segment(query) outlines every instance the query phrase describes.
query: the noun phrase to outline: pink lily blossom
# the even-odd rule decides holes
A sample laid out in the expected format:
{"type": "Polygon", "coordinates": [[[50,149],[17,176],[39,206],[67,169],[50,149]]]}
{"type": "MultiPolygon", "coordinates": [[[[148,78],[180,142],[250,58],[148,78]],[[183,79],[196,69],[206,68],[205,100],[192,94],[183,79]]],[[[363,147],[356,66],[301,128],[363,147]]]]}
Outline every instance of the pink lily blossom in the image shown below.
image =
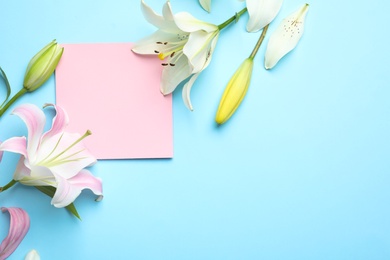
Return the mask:
{"type": "Polygon", "coordinates": [[[20,154],[21,156],[15,171],[13,178],[13,182],[18,182],[30,186],[53,186],[56,190],[51,202],[56,207],[65,207],[72,203],[80,194],[83,189],[90,189],[94,194],[98,196],[96,200],[99,201],[103,198],[102,189],[102,181],[84,168],[94,164],[96,160],[87,149],[83,141],[83,139],[92,133],[88,130],[83,136],[73,133],[69,133],[64,131],[68,123],[68,117],[65,111],[59,106],[52,104],[46,104],[45,107],[51,106],[55,109],[56,114],[53,120],[51,129],[44,133],[46,118],[42,110],[36,106],[31,104],[25,104],[16,108],[13,113],[21,118],[27,126],[28,132],[28,137],[14,137],[7,140],[0,144],[0,151],[6,151],[20,154]]]}
{"type": "Polygon", "coordinates": [[[27,233],[29,229],[30,225],[30,220],[27,212],[20,208],[15,208],[11,207],[9,208],[1,207],[2,212],[9,212],[10,216],[10,226],[9,231],[7,236],[0,245],[0,260],[3,260],[10,256],[16,249],[23,239],[27,233]]]}

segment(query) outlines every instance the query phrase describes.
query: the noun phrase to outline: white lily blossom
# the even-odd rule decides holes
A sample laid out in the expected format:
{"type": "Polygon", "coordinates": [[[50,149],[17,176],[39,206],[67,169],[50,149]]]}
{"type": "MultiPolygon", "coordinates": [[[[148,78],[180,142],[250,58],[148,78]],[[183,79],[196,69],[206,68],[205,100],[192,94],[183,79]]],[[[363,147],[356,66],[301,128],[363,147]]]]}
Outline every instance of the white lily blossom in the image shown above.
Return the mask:
{"type": "Polygon", "coordinates": [[[173,15],[169,0],[164,4],[162,15],[158,15],[142,0],[141,4],[141,8],[147,21],[159,28],[155,33],[137,42],[132,50],[136,53],[141,54],[157,55],[163,61],[162,66],[164,66],[162,74],[161,86],[160,90],[165,95],[172,93],[180,83],[189,78],[188,82],[183,86],[183,96],[185,105],[192,111],[192,106],[189,94],[193,84],[201,71],[202,71],[209,65],[219,34],[219,30],[218,26],[196,19],[188,13],[184,12],[173,15]]]}
{"type": "Polygon", "coordinates": [[[159,15],[152,10],[143,0],[141,3],[141,9],[146,20],[159,29],[156,32],[149,36],[137,42],[133,48],[133,52],[140,54],[153,55],[157,55],[161,59],[169,58],[162,64],[164,67],[162,77],[160,90],[165,95],[169,94],[175,90],[176,86],[191,75],[192,71],[187,58],[183,53],[183,48],[188,40],[189,34],[182,31],[176,26],[169,1],[166,2],[163,7],[162,15],[159,15]]]}
{"type": "Polygon", "coordinates": [[[210,64],[212,55],[216,46],[220,32],[219,27],[215,25],[201,21],[195,18],[188,13],[184,12],[176,14],[175,21],[178,27],[189,34],[188,42],[184,45],[183,51],[184,55],[188,58],[193,74],[188,82],[183,86],[183,98],[184,102],[189,109],[192,110],[192,105],[190,99],[190,92],[192,87],[200,72],[201,72],[210,64]]]}
{"type": "Polygon", "coordinates": [[[199,0],[200,5],[201,3],[202,8],[206,10],[208,12],[212,11],[211,10],[211,0],[199,0]]]}
{"type": "MultiPolygon", "coordinates": [[[[279,12],[283,2],[283,0],[246,0],[247,9],[249,14],[249,20],[246,27],[248,32],[256,32],[262,29],[273,20],[279,12]]],[[[245,1],[241,0],[239,1],[245,1]]]]}
{"type": "Polygon", "coordinates": [[[266,50],[265,57],[265,68],[269,69],[273,68],[282,57],[295,48],[302,36],[304,31],[304,25],[305,19],[309,6],[308,4],[304,4],[301,8],[284,19],[271,36],[266,50]]]}

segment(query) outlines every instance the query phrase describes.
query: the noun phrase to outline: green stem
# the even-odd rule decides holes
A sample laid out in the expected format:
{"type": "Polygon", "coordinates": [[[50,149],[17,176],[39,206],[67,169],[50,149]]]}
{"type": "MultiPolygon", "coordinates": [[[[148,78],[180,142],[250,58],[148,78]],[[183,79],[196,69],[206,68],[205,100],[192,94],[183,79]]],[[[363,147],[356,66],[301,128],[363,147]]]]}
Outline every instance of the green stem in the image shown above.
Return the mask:
{"type": "Polygon", "coordinates": [[[0,118],[10,106],[21,96],[27,92],[27,89],[23,88],[20,91],[12,97],[5,105],[5,106],[0,109],[0,118]]]}
{"type": "Polygon", "coordinates": [[[225,28],[227,26],[234,21],[238,21],[238,20],[242,14],[246,13],[247,12],[247,8],[245,6],[245,8],[241,10],[241,11],[237,13],[233,16],[224,22],[222,24],[218,25],[219,30],[221,30],[225,28]]]}
{"type": "Polygon", "coordinates": [[[13,178],[9,183],[2,187],[0,187],[0,192],[2,192],[13,186],[13,185],[17,183],[17,180],[16,182],[13,178]]]}
{"type": "Polygon", "coordinates": [[[250,56],[248,57],[251,59],[253,59],[257,53],[264,39],[269,26],[269,24],[267,24],[263,29],[263,30],[260,36],[258,41],[255,46],[250,56]]]}

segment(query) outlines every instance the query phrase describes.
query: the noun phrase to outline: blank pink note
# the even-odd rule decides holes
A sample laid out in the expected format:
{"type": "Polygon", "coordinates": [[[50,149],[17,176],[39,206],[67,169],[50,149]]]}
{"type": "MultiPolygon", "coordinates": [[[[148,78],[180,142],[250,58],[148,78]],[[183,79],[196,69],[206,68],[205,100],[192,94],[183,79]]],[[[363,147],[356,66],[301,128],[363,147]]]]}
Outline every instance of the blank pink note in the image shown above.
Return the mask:
{"type": "Polygon", "coordinates": [[[163,96],[160,92],[161,63],[154,57],[140,56],[131,52],[132,43],[105,43],[101,44],[62,44],[64,52],[56,71],[56,103],[64,108],[68,113],[70,121],[67,131],[83,134],[88,128],[93,134],[85,139],[87,146],[98,159],[154,158],[172,158],[173,151],[172,95],[163,96]]]}

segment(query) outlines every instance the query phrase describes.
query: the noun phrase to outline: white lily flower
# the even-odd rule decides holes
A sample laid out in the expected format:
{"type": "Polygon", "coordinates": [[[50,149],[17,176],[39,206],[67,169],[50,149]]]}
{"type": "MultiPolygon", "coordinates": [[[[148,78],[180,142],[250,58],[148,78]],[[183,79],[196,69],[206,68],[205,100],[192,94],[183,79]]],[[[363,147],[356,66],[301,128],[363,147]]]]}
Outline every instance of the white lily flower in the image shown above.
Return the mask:
{"type": "Polygon", "coordinates": [[[201,72],[210,64],[212,55],[215,49],[220,32],[219,26],[204,22],[195,18],[188,13],[183,12],[177,14],[175,17],[175,21],[178,27],[183,31],[189,33],[189,38],[183,49],[184,55],[188,58],[193,74],[191,78],[183,87],[183,98],[184,102],[189,109],[192,110],[192,105],[190,99],[190,92],[192,87],[200,72],[201,72]]]}
{"type": "Polygon", "coordinates": [[[306,14],[308,10],[309,5],[305,4],[298,10],[284,19],[279,26],[274,32],[271,36],[266,50],[265,57],[265,68],[269,69],[273,68],[282,57],[295,48],[302,36],[304,31],[304,23],[306,14]]]}
{"type": "Polygon", "coordinates": [[[196,19],[188,13],[184,12],[173,15],[169,1],[164,4],[162,16],[157,14],[142,0],[141,7],[146,19],[159,29],[154,34],[139,41],[132,50],[136,53],[156,55],[163,61],[162,66],[164,66],[162,74],[161,91],[164,95],[172,93],[179,84],[190,77],[189,81],[183,86],[183,96],[185,105],[192,110],[189,94],[193,84],[201,71],[202,71],[209,65],[219,34],[219,30],[218,26],[196,19]]]}
{"type": "Polygon", "coordinates": [[[183,53],[183,48],[188,40],[189,34],[184,32],[177,27],[174,20],[173,15],[169,1],[164,4],[162,15],[156,13],[142,0],[141,3],[141,9],[147,21],[157,27],[158,29],[155,33],[137,42],[132,50],[137,54],[156,55],[161,59],[169,58],[162,64],[164,67],[162,75],[161,92],[165,95],[169,94],[174,91],[177,85],[190,76],[192,72],[189,66],[187,57],[183,53]]]}
{"type": "Polygon", "coordinates": [[[211,10],[211,0],[199,0],[200,5],[201,3],[202,8],[206,10],[208,12],[212,11],[211,10]]]}
{"type": "MultiPolygon", "coordinates": [[[[282,5],[283,0],[246,0],[246,3],[249,15],[249,20],[247,24],[247,32],[256,32],[262,29],[274,19],[278,13],[282,5]]],[[[245,1],[241,0],[239,1],[245,1]]]]}

